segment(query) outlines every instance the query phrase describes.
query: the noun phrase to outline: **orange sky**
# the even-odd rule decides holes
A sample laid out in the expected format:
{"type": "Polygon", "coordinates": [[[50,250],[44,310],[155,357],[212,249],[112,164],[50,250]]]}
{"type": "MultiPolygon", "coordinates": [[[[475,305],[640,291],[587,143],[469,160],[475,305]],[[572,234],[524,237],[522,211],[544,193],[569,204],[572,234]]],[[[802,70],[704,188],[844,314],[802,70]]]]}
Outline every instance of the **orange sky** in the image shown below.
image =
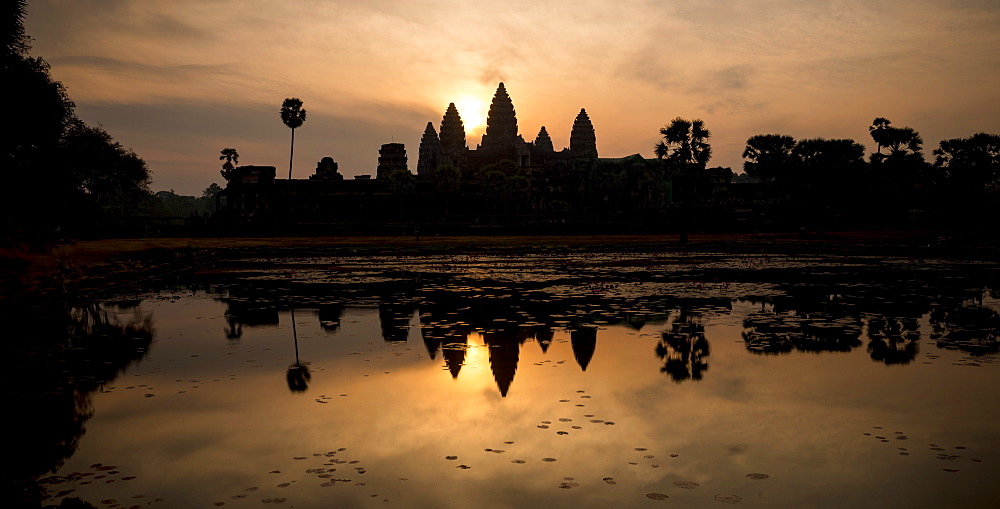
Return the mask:
{"type": "Polygon", "coordinates": [[[867,128],[875,116],[889,117],[895,125],[912,127],[923,135],[928,156],[941,139],[1000,131],[1000,4],[994,0],[826,1],[778,0],[749,2],[652,0],[498,1],[309,0],[296,2],[216,0],[29,0],[26,30],[33,39],[32,55],[46,58],[56,79],[63,81],[83,120],[102,124],[115,138],[144,157],[154,174],[153,190],[174,189],[181,194],[199,194],[210,182],[222,183],[218,154],[223,147],[236,147],[242,164],[265,164],[287,169],[289,133],[277,114],[284,97],[299,97],[309,115],[296,134],[294,177],[306,179],[322,156],[333,156],[346,176],[374,173],[379,145],[393,141],[405,143],[414,172],[419,140],[428,120],[438,127],[448,102],[456,102],[470,132],[467,141],[474,149],[483,131],[472,119],[484,117],[498,82],[503,79],[515,105],[521,134],[530,142],[544,124],[557,150],[567,145],[572,121],[582,106],[594,122],[600,156],[651,155],[660,127],[674,117],[701,118],[712,132],[713,157],[709,164],[741,168],[743,143],[754,134],[779,133],[800,137],[852,138],[874,149],[867,128]]]}

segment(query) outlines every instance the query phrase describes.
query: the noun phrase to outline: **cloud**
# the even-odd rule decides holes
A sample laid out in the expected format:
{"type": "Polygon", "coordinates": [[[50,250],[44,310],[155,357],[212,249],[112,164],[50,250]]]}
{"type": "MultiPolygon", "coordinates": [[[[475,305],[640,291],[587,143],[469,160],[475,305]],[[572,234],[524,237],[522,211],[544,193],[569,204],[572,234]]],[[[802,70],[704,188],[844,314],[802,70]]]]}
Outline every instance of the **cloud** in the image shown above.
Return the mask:
{"type": "Polygon", "coordinates": [[[754,72],[753,68],[747,65],[731,65],[723,68],[713,73],[711,80],[719,88],[725,90],[746,90],[749,86],[749,78],[754,72]]]}
{"type": "Polygon", "coordinates": [[[234,71],[230,66],[220,65],[183,64],[179,65],[156,65],[101,56],[87,55],[69,55],[67,56],[58,56],[48,59],[51,65],[66,68],[73,67],[84,68],[88,71],[108,73],[143,75],[147,78],[160,79],[167,79],[177,81],[185,81],[200,77],[206,74],[220,74],[231,75],[234,71]]]}

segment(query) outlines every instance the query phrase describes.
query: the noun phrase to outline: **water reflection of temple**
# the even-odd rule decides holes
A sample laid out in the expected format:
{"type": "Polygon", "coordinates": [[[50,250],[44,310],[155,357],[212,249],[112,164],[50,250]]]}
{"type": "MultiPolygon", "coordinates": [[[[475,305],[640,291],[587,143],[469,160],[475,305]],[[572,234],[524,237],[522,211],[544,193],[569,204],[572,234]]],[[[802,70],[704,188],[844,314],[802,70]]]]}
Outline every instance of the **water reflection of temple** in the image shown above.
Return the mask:
{"type": "Polygon", "coordinates": [[[255,327],[268,326],[277,326],[279,322],[278,317],[278,311],[275,305],[264,302],[258,302],[254,300],[230,300],[225,313],[226,324],[225,332],[228,339],[237,340],[241,338],[243,333],[243,326],[255,327]]]}
{"type": "MultiPolygon", "coordinates": [[[[646,309],[670,310],[671,318],[654,351],[662,361],[661,371],[675,381],[701,380],[707,372],[710,340],[705,333],[705,320],[715,313],[723,313],[740,302],[745,347],[752,354],[772,355],[793,352],[850,352],[864,345],[871,360],[888,364],[910,363],[920,354],[919,341],[928,336],[941,348],[955,348],[977,355],[1000,351],[1000,315],[992,308],[967,301],[968,293],[954,292],[952,297],[937,296],[933,303],[929,292],[908,288],[905,281],[898,286],[858,285],[833,292],[821,287],[789,286],[785,296],[754,300],[724,301],[696,298],[677,303],[679,307],[644,303],[646,309]]],[[[460,377],[472,343],[470,335],[481,338],[498,391],[505,397],[512,388],[525,343],[536,343],[546,353],[557,330],[566,330],[577,366],[584,372],[593,363],[599,329],[589,325],[594,320],[641,329],[649,316],[668,316],[648,312],[633,314],[622,309],[636,308],[621,301],[560,300],[501,287],[480,286],[471,293],[439,290],[421,291],[419,283],[386,286],[376,301],[381,338],[388,343],[400,343],[419,338],[431,360],[442,362],[453,379],[460,377]]],[[[227,336],[238,338],[243,326],[276,326],[281,300],[272,295],[264,299],[260,291],[227,300],[227,336]]],[[[345,304],[335,304],[324,294],[324,304],[313,305],[323,330],[338,331],[345,304]]],[[[314,297],[300,297],[304,301],[319,300],[314,297]]]]}
{"type": "Polygon", "coordinates": [[[528,341],[551,341],[552,331],[547,327],[543,330],[539,327],[523,327],[519,322],[506,319],[476,318],[467,314],[451,312],[437,313],[433,311],[421,312],[421,335],[431,359],[435,359],[439,351],[453,379],[458,377],[465,362],[470,334],[479,334],[488,353],[488,360],[494,380],[502,397],[507,395],[516,374],[522,346],[528,341]]]}

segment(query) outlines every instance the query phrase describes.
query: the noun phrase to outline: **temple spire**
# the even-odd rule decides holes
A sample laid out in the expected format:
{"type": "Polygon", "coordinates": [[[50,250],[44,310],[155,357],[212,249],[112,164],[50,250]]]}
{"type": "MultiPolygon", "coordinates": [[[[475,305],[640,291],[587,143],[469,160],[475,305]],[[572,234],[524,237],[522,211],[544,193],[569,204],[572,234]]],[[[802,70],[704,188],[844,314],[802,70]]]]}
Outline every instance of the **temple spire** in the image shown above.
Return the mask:
{"type": "Polygon", "coordinates": [[[428,122],[420,143],[417,168],[417,175],[428,175],[434,172],[440,164],[441,154],[441,144],[432,122],[428,122]]]}
{"type": "Polygon", "coordinates": [[[570,152],[573,157],[582,158],[597,158],[598,154],[596,146],[596,136],[593,126],[585,109],[581,108],[580,112],[575,119],[572,129],[570,139],[570,152]]]}
{"type": "Polygon", "coordinates": [[[466,135],[463,122],[457,109],[453,101],[447,108],[441,123],[440,132],[440,139],[442,150],[447,152],[461,150],[466,148],[466,135]]]}
{"type": "Polygon", "coordinates": [[[519,139],[515,109],[503,83],[500,82],[491,104],[488,115],[486,131],[482,139],[481,148],[489,150],[507,150],[516,149],[516,143],[519,139]]]}
{"type": "Polygon", "coordinates": [[[546,130],[545,126],[542,126],[533,144],[538,149],[544,152],[554,152],[553,144],[549,135],[546,130]]]}
{"type": "Polygon", "coordinates": [[[467,150],[464,124],[454,103],[450,103],[445,113],[441,123],[440,132],[440,144],[442,157],[438,164],[446,164],[461,168],[464,164],[467,150]]]}

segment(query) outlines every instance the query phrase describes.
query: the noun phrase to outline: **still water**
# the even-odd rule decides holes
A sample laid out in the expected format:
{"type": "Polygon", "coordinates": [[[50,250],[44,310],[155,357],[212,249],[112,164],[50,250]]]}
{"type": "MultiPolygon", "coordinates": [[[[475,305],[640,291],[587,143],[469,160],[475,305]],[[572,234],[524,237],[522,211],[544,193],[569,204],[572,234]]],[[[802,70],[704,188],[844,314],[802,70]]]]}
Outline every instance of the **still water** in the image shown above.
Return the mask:
{"type": "Polygon", "coordinates": [[[1000,501],[994,482],[1000,475],[1000,356],[1000,301],[997,263],[920,258],[699,254],[545,253],[531,256],[333,257],[247,258],[183,284],[119,295],[74,311],[77,348],[94,348],[95,336],[115,339],[118,352],[103,370],[70,376],[78,388],[74,445],[41,481],[51,503],[76,496],[100,507],[255,507],[263,503],[291,507],[763,507],[995,507],[1000,501]]]}

